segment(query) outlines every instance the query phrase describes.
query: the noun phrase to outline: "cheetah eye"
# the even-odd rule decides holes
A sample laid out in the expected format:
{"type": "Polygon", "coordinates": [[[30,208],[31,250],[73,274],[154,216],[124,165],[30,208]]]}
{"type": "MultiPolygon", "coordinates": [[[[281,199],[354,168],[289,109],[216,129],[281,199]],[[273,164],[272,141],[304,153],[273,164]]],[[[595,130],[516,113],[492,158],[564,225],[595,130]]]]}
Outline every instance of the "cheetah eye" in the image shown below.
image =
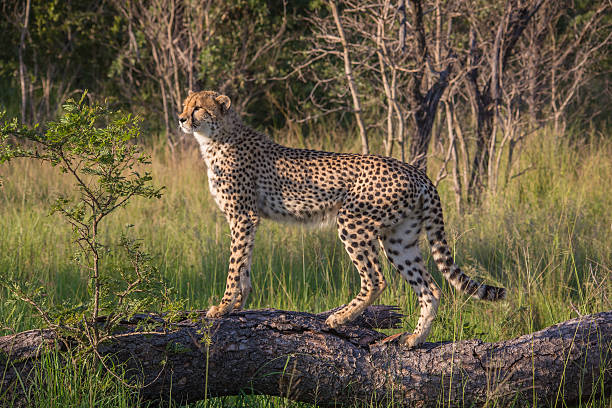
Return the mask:
{"type": "Polygon", "coordinates": [[[194,108],[191,113],[191,117],[192,117],[194,121],[195,119],[195,113],[202,108],[198,107],[194,107],[194,108]]]}

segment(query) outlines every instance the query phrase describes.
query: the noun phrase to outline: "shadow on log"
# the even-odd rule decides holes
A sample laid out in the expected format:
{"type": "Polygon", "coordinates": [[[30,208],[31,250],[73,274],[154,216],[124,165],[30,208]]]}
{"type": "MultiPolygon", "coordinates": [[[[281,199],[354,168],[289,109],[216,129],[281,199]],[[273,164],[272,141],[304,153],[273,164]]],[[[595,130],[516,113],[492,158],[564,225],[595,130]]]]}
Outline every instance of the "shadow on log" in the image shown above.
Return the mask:
{"type": "MultiPolygon", "coordinates": [[[[392,306],[372,306],[358,321],[339,329],[331,329],[323,322],[329,313],[315,314],[275,310],[254,310],[239,312],[218,320],[197,319],[168,324],[159,317],[139,316],[134,320],[154,319],[159,325],[154,334],[136,332],[136,321],[124,322],[125,333],[102,345],[99,353],[124,364],[132,381],[145,384],[140,393],[144,400],[166,400],[170,395],[180,402],[197,401],[209,397],[247,393],[274,395],[321,405],[352,405],[356,403],[386,404],[392,400],[396,406],[467,406],[495,401],[500,405],[515,400],[519,406],[526,404],[550,405],[562,401],[571,403],[596,393],[609,392],[612,386],[612,311],[576,318],[519,338],[493,343],[471,340],[455,342],[428,343],[416,349],[406,350],[393,344],[379,344],[385,335],[373,329],[396,327],[401,316],[392,306]]],[[[44,330],[33,330],[0,338],[0,361],[4,370],[0,380],[0,395],[23,396],[23,387],[16,379],[18,375],[26,382],[42,351],[54,348],[56,340],[52,332],[44,330]]]]}

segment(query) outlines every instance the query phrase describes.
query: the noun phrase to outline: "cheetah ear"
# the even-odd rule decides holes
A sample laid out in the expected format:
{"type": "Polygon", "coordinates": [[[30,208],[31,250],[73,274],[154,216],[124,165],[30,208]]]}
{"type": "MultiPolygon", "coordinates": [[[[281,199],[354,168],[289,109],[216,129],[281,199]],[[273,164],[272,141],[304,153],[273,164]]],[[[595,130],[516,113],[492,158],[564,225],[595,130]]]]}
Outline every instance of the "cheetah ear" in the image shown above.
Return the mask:
{"type": "Polygon", "coordinates": [[[216,102],[220,104],[223,112],[227,112],[230,108],[231,104],[231,101],[229,97],[225,95],[220,95],[215,98],[216,102]]]}
{"type": "Polygon", "coordinates": [[[191,96],[194,92],[191,90],[188,91],[188,96],[191,96]]]}

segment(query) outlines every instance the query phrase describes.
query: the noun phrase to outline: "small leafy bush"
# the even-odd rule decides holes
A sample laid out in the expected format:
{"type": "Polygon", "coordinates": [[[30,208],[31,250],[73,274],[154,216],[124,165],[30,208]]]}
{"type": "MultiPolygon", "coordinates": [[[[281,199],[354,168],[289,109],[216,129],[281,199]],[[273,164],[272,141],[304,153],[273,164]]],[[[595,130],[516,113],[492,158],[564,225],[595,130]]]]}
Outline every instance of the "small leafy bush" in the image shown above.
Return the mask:
{"type": "Polygon", "coordinates": [[[111,337],[119,322],[132,317],[134,313],[144,311],[169,301],[168,288],[152,262],[152,258],[143,248],[142,242],[129,234],[129,226],[115,244],[102,242],[105,221],[110,214],[129,203],[135,197],[160,198],[163,188],[153,187],[151,173],[138,171],[150,164],[150,158],[133,142],[140,134],[137,117],[113,111],[103,104],[86,105],[85,94],[78,100],[69,99],[64,106],[65,115],[57,121],[47,123],[45,129],[20,125],[16,120],[4,121],[0,126],[0,163],[18,158],[34,159],[47,162],[74,180],[75,190],[58,196],[51,206],[51,212],[61,215],[72,227],[76,251],[74,260],[88,276],[88,298],[78,303],[71,302],[51,307],[42,288],[32,288],[22,282],[11,281],[0,276],[0,281],[13,295],[33,306],[49,327],[76,339],[95,350],[99,343],[111,337]],[[108,268],[101,262],[105,254],[120,247],[125,253],[126,264],[108,268]]]}

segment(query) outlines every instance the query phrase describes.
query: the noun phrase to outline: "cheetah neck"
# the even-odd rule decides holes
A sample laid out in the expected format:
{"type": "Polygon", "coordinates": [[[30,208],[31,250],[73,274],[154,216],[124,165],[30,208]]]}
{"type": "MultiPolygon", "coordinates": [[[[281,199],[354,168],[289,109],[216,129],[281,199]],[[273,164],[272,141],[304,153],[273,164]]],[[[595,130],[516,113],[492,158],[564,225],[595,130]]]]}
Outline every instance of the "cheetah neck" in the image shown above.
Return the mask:
{"type": "Polygon", "coordinates": [[[205,161],[207,166],[209,165],[209,159],[211,150],[214,148],[214,140],[206,134],[202,132],[194,132],[193,134],[200,147],[201,154],[205,161]]]}
{"type": "Polygon", "coordinates": [[[203,148],[212,144],[213,143],[213,139],[211,138],[206,134],[202,132],[197,132],[197,131],[193,133],[196,140],[200,146],[202,148],[203,148]]]}
{"type": "Polygon", "coordinates": [[[200,147],[201,153],[207,165],[215,154],[216,151],[224,145],[235,145],[248,144],[252,150],[254,142],[262,142],[271,143],[271,140],[265,135],[256,131],[244,124],[239,120],[229,122],[220,130],[218,134],[213,137],[204,132],[196,131],[193,134],[200,147]]]}

